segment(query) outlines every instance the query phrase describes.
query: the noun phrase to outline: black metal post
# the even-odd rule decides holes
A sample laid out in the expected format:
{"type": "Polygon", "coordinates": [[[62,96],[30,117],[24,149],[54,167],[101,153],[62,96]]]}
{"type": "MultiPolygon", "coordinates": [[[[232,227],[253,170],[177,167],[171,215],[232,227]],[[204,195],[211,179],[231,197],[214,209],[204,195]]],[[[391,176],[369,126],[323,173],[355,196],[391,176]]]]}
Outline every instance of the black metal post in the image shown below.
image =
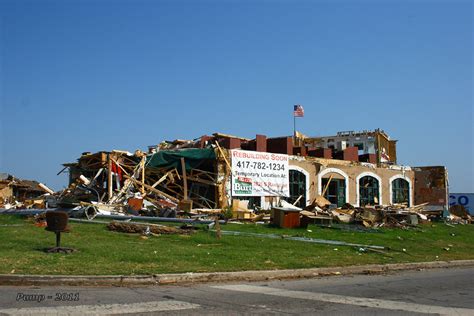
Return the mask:
{"type": "Polygon", "coordinates": [[[56,247],[59,248],[60,246],[60,232],[56,232],[56,247]]]}

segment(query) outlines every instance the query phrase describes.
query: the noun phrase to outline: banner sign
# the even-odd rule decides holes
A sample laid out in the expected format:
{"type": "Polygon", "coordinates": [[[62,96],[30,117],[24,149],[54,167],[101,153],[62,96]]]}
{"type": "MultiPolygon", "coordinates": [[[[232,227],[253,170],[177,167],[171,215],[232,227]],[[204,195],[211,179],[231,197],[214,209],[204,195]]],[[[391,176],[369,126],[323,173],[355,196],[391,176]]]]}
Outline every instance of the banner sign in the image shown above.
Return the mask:
{"type": "Polygon", "coordinates": [[[288,155],[271,153],[239,150],[231,150],[232,172],[232,196],[278,196],[289,197],[289,180],[288,155]]]}
{"type": "Polygon", "coordinates": [[[457,205],[461,205],[464,206],[467,211],[470,215],[474,215],[474,193],[450,193],[449,198],[449,206],[457,205]]]}

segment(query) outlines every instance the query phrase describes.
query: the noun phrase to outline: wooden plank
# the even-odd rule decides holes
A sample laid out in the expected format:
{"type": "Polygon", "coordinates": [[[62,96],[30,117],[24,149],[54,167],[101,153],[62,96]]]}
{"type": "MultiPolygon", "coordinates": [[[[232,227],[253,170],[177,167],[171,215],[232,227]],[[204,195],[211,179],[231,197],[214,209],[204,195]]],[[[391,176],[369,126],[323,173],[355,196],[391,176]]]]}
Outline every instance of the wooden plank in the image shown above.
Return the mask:
{"type": "Polygon", "coordinates": [[[246,138],[244,138],[232,135],[221,133],[215,133],[212,135],[218,138],[237,138],[244,141],[249,141],[252,139],[246,138]]]}
{"type": "Polygon", "coordinates": [[[171,192],[175,194],[178,199],[178,201],[183,197],[181,193],[175,190],[170,187],[167,187],[166,189],[171,192]]]}
{"type": "Polygon", "coordinates": [[[115,159],[111,158],[110,158],[114,164],[115,163],[125,174],[129,175],[129,173],[121,166],[122,165],[118,163],[115,159]]]}
{"type": "Polygon", "coordinates": [[[173,172],[174,172],[175,169],[173,169],[169,171],[164,175],[157,181],[151,186],[154,188],[165,180],[166,180],[167,177],[173,172]]]}
{"type": "Polygon", "coordinates": [[[114,203],[118,201],[120,199],[130,186],[131,185],[131,181],[128,179],[126,179],[123,186],[117,195],[110,199],[110,197],[108,203],[114,203]]]}
{"type": "Polygon", "coordinates": [[[232,170],[232,168],[228,160],[227,159],[225,154],[217,141],[215,141],[215,143],[221,154],[226,163],[227,167],[228,165],[229,170],[232,170]]]}
{"type": "Polygon", "coordinates": [[[304,195],[300,195],[297,199],[292,205],[295,206],[297,203],[298,205],[298,203],[303,196],[304,195]]]}
{"type": "MultiPolygon", "coordinates": [[[[124,176],[128,179],[124,182],[124,185],[116,196],[112,199],[109,198],[109,202],[107,203],[112,203],[117,201],[121,198],[131,185],[132,185],[131,180],[129,180],[130,176],[127,174],[124,176]]],[[[138,177],[141,165],[141,161],[140,163],[136,165],[133,171],[132,176],[134,178],[138,177]]]]}
{"type": "Polygon", "coordinates": [[[216,177],[217,179],[218,174],[210,171],[206,171],[197,169],[193,169],[192,171],[191,169],[190,175],[192,175],[198,177],[205,177],[209,179],[210,181],[214,181],[215,182],[216,177]]]}
{"type": "Polygon", "coordinates": [[[218,175],[217,173],[210,171],[203,170],[194,168],[192,171],[193,172],[208,174],[213,175],[215,177],[219,176],[218,175]]]}
{"type": "Polygon", "coordinates": [[[177,169],[176,168],[174,169],[178,178],[178,180],[181,180],[181,177],[177,169]]]}
{"type": "Polygon", "coordinates": [[[329,201],[322,196],[321,195],[317,195],[314,201],[318,207],[323,208],[323,209],[331,204],[329,201]]]}
{"type": "Polygon", "coordinates": [[[188,199],[188,193],[187,178],[185,162],[184,158],[182,156],[181,160],[181,164],[183,180],[184,190],[184,199],[188,199]]]}
{"type": "Polygon", "coordinates": [[[328,182],[325,187],[321,194],[321,196],[324,196],[328,188],[331,181],[332,181],[333,175],[331,175],[328,181],[328,182]]]}
{"type": "MultiPolygon", "coordinates": [[[[168,176],[172,174],[176,169],[171,169],[173,170],[170,170],[157,181],[150,187],[155,188],[157,187],[155,186],[157,186],[161,183],[166,180],[168,176]]],[[[143,197],[147,196],[148,193],[146,191],[143,195],[143,197]]]]}
{"type": "Polygon", "coordinates": [[[145,190],[144,186],[145,180],[145,167],[146,159],[147,158],[143,157],[141,163],[142,161],[142,184],[141,188],[142,194],[145,194],[145,190]]]}
{"type": "Polygon", "coordinates": [[[213,186],[219,186],[216,183],[206,180],[201,179],[196,177],[190,176],[188,176],[187,179],[192,181],[208,185],[213,186]]]}
{"type": "MultiPolygon", "coordinates": [[[[183,198],[184,200],[184,195],[183,197],[182,193],[178,192],[169,186],[166,189],[171,192],[175,194],[178,198],[183,198]]],[[[193,203],[200,207],[205,208],[213,208],[208,202],[208,206],[202,204],[197,201],[191,197],[191,198],[193,201],[193,203]]],[[[190,195],[194,195],[203,200],[206,202],[207,202],[205,198],[193,192],[189,192],[192,194],[190,195]]],[[[177,188],[182,189],[182,186],[178,185],[179,184],[174,184],[174,186],[179,187],[177,188]]],[[[213,204],[217,204],[216,203],[210,200],[213,204]]]]}
{"type": "Polygon", "coordinates": [[[176,203],[180,202],[178,201],[180,200],[174,197],[153,187],[140,181],[126,175],[125,176],[125,177],[133,181],[135,184],[140,185],[149,190],[163,197],[165,197],[176,203]]]}
{"type": "Polygon", "coordinates": [[[112,198],[113,190],[113,182],[111,168],[112,170],[112,161],[109,153],[108,158],[108,199],[110,199],[112,198]]]}

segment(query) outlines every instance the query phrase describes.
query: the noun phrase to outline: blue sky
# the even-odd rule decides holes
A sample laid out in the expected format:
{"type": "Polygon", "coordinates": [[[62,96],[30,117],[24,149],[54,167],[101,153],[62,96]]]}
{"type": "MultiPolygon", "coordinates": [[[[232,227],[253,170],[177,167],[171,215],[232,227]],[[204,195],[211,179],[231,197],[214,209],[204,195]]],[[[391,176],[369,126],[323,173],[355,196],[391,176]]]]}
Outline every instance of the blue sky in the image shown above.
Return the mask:
{"type": "Polygon", "coordinates": [[[471,2],[451,1],[117,1],[18,1],[0,0],[0,125],[0,171],[9,172],[21,178],[37,179],[58,190],[66,185],[67,176],[56,176],[63,162],[73,162],[85,151],[120,149],[134,151],[167,139],[192,139],[215,131],[253,138],[256,133],[271,136],[291,135],[293,127],[292,106],[297,103],[304,105],[305,117],[297,120],[297,129],[310,136],[330,135],[339,131],[381,128],[398,141],[398,163],[415,166],[445,165],[449,168],[451,192],[474,192],[472,75],[473,71],[473,7],[471,2]]]}

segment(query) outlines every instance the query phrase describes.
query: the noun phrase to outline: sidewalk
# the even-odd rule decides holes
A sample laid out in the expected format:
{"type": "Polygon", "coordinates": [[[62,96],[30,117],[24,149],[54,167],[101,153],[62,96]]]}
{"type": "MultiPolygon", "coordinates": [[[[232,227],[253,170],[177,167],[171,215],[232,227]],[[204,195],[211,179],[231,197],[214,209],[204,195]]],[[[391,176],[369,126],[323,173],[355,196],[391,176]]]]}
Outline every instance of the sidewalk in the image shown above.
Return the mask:
{"type": "Polygon", "coordinates": [[[148,275],[116,275],[94,276],[81,276],[75,275],[71,276],[57,275],[52,276],[36,275],[12,275],[6,274],[0,275],[0,285],[34,285],[39,286],[58,285],[81,286],[134,286],[157,285],[179,285],[196,283],[217,282],[240,282],[265,281],[277,279],[293,279],[312,278],[324,276],[346,275],[357,274],[380,274],[394,271],[445,268],[474,267],[474,260],[460,260],[456,261],[442,261],[428,262],[375,265],[301,269],[274,270],[227,272],[197,273],[168,274],[148,275]]]}

